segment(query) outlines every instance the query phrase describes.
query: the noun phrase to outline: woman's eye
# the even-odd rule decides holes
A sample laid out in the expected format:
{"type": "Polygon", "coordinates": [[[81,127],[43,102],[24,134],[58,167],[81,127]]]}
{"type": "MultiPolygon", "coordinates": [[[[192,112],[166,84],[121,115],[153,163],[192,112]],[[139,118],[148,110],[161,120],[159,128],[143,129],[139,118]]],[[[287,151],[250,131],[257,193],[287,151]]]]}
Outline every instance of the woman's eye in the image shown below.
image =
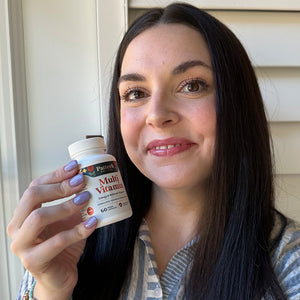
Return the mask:
{"type": "Polygon", "coordinates": [[[197,79],[192,79],[194,80],[190,80],[186,81],[183,83],[181,88],[180,91],[184,93],[197,93],[202,92],[207,88],[207,84],[206,83],[202,81],[197,79]]]}
{"type": "Polygon", "coordinates": [[[147,95],[144,91],[137,89],[131,89],[127,91],[122,95],[121,99],[125,101],[132,101],[141,99],[147,97],[147,95]]]}

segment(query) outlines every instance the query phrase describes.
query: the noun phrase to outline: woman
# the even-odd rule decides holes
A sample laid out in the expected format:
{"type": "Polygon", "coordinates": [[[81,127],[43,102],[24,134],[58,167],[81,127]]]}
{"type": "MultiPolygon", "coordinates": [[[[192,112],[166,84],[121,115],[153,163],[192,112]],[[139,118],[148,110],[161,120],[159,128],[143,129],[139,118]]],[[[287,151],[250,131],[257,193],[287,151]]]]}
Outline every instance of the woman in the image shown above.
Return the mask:
{"type": "Polygon", "coordinates": [[[88,194],[84,193],[62,205],[50,208],[40,208],[41,203],[79,192],[84,184],[82,176],[77,175],[76,161],[34,181],[24,195],[9,226],[8,231],[13,240],[12,249],[21,259],[27,270],[20,294],[30,287],[34,276],[36,284],[33,293],[37,299],[81,299],[294,299],[300,298],[299,270],[300,232],[293,221],[287,219],[274,209],[273,171],[268,126],[256,78],[246,53],[236,38],[223,24],[197,8],[183,4],[173,4],[164,9],[151,10],[135,22],[125,35],[118,52],[115,66],[110,103],[110,136],[108,152],[116,156],[125,182],[133,210],[133,216],[129,219],[94,231],[97,222],[92,218],[84,224],[78,220],[79,211],[88,199],[88,194]]]}

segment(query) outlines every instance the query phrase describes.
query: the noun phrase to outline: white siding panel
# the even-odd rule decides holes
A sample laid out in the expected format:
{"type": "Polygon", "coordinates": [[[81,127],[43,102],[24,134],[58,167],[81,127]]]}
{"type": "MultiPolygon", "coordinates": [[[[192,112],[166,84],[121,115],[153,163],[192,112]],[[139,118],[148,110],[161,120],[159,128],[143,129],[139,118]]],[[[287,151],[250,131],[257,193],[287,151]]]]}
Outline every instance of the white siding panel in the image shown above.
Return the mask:
{"type": "Polygon", "coordinates": [[[244,45],[254,65],[263,66],[300,66],[300,12],[265,12],[233,11],[212,11],[210,13],[226,24],[234,32],[244,45]]]}
{"type": "Polygon", "coordinates": [[[272,121],[300,121],[300,68],[257,68],[256,72],[267,111],[269,120],[272,121]]]}
{"type": "Polygon", "coordinates": [[[278,209],[289,217],[295,219],[300,222],[300,175],[278,175],[276,178],[276,200],[277,198],[276,204],[278,209]]]}
{"type": "Polygon", "coordinates": [[[274,144],[275,157],[276,161],[276,166],[277,174],[300,174],[300,122],[276,122],[271,124],[271,131],[274,144]]]}

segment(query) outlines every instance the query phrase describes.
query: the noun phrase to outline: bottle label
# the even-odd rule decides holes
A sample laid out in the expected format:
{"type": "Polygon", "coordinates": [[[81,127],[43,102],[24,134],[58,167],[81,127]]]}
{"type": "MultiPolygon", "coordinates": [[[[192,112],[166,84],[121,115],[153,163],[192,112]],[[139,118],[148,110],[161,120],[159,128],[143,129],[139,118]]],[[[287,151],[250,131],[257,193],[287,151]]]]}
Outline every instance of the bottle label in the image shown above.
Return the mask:
{"type": "Polygon", "coordinates": [[[116,161],[111,161],[107,162],[104,162],[94,165],[89,166],[81,169],[80,171],[83,175],[91,177],[95,177],[107,174],[109,173],[118,172],[118,167],[116,161]]]}
{"type": "Polygon", "coordinates": [[[96,216],[100,221],[98,224],[100,228],[102,223],[107,218],[112,219],[115,215],[116,217],[120,214],[126,214],[126,210],[131,216],[131,208],[123,182],[117,165],[116,161],[110,161],[108,162],[103,162],[80,169],[80,171],[85,177],[85,182],[86,184],[84,190],[88,190],[91,195],[88,205],[83,209],[81,211],[82,219],[85,220],[92,216],[96,216]]]}

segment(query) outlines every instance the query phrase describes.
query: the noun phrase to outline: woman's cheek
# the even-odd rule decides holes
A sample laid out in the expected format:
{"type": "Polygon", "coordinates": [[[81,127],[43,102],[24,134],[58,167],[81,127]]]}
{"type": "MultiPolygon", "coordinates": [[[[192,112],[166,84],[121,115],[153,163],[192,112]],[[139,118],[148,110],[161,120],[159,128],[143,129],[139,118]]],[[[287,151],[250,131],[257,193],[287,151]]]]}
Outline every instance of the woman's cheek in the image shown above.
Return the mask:
{"type": "Polygon", "coordinates": [[[121,125],[121,133],[126,147],[127,144],[137,143],[137,137],[139,136],[139,132],[140,124],[138,116],[134,109],[123,108],[123,110],[121,107],[121,121],[120,119],[121,125]]]}

